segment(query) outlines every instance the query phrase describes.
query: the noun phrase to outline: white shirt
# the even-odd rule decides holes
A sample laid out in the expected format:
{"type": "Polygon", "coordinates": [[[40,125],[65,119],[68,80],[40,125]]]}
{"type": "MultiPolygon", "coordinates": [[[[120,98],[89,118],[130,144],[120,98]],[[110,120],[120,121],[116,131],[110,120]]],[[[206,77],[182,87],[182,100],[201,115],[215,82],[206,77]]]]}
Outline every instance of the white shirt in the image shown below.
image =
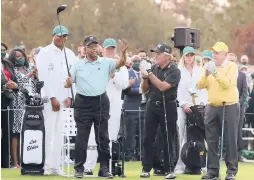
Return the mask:
{"type": "Polygon", "coordinates": [[[196,105],[200,105],[201,104],[206,105],[208,102],[208,96],[207,91],[206,89],[198,90],[196,87],[196,85],[198,81],[201,77],[202,73],[202,68],[198,67],[194,67],[192,72],[192,76],[189,72],[184,66],[183,68],[179,68],[181,72],[181,79],[179,83],[177,95],[177,98],[179,102],[179,106],[181,107],[186,104],[193,105],[192,97],[190,94],[189,89],[195,89],[197,92],[196,96],[198,96],[195,99],[196,105]]]}
{"type": "Polygon", "coordinates": [[[120,71],[115,72],[115,74],[113,78],[109,80],[106,91],[110,101],[110,103],[116,102],[121,100],[121,94],[122,90],[127,88],[129,84],[129,79],[128,68],[127,70],[126,66],[122,66],[119,70],[120,71]]]}
{"type": "MultiPolygon", "coordinates": [[[[36,64],[38,71],[38,76],[40,81],[44,81],[44,86],[43,88],[44,96],[47,96],[49,98],[55,97],[62,104],[64,100],[69,97],[72,97],[70,88],[64,88],[64,85],[68,75],[67,67],[64,52],[65,51],[58,48],[52,43],[51,44],[41,49],[39,53],[36,58],[36,64]]],[[[77,61],[77,59],[75,55],[70,49],[66,48],[65,48],[68,64],[69,69],[71,69],[76,61],[77,61]]]]}

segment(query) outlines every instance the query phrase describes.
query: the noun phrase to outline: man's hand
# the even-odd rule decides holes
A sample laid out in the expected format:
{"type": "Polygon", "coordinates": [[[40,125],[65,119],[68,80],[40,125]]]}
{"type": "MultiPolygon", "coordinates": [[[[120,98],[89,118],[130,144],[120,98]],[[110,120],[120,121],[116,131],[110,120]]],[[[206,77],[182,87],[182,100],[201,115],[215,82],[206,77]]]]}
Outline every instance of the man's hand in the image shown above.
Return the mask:
{"type": "Polygon", "coordinates": [[[126,52],[126,51],[128,48],[128,43],[124,40],[119,40],[118,44],[119,42],[119,47],[121,51],[122,52],[126,52]]]}
{"type": "Polygon", "coordinates": [[[64,103],[66,108],[70,108],[71,102],[72,102],[71,98],[68,98],[64,100],[64,103]]]}
{"type": "Polygon", "coordinates": [[[58,100],[54,97],[52,99],[51,97],[52,111],[57,112],[60,110],[60,104],[58,100]]]}
{"type": "Polygon", "coordinates": [[[148,79],[148,72],[146,70],[142,70],[140,69],[141,74],[142,78],[146,79],[147,77],[148,79]]]}
{"type": "Polygon", "coordinates": [[[115,75],[115,73],[111,73],[110,76],[111,79],[113,79],[115,75]]]}
{"type": "Polygon", "coordinates": [[[72,77],[68,77],[64,86],[66,88],[68,88],[72,86],[73,80],[72,82],[72,77]]]}
{"type": "Polygon", "coordinates": [[[143,78],[148,78],[148,74],[147,70],[150,69],[151,69],[151,64],[145,60],[142,60],[140,63],[140,71],[143,78]]]}
{"type": "Polygon", "coordinates": [[[212,74],[213,75],[217,72],[215,62],[211,61],[210,61],[206,63],[204,67],[206,68],[206,75],[208,75],[212,74]]]}
{"type": "Polygon", "coordinates": [[[17,88],[17,84],[14,82],[10,80],[6,83],[6,88],[11,89],[16,89],[17,88]]]}
{"type": "Polygon", "coordinates": [[[184,104],[183,111],[184,109],[185,113],[189,113],[187,114],[192,113],[192,111],[187,103],[185,106],[184,104]]]}
{"type": "Polygon", "coordinates": [[[127,87],[132,87],[136,81],[136,78],[131,78],[129,81],[129,86],[127,87]]]}

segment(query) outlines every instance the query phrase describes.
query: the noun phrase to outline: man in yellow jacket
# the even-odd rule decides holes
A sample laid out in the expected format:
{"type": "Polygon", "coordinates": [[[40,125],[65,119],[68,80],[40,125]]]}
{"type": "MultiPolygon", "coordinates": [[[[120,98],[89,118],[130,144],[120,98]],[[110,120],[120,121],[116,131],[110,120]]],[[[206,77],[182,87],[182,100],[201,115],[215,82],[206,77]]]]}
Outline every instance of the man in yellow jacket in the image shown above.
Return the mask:
{"type": "Polygon", "coordinates": [[[239,96],[237,87],[238,69],[236,64],[227,60],[228,46],[222,42],[218,42],[211,48],[214,53],[214,61],[207,62],[204,66],[205,70],[203,75],[197,84],[197,88],[200,89],[206,88],[208,92],[208,100],[209,102],[205,110],[205,121],[204,119],[206,137],[208,146],[208,157],[207,168],[208,170],[206,175],[201,178],[206,179],[213,180],[218,179],[219,171],[219,152],[218,148],[219,138],[221,135],[223,115],[223,107],[225,104],[224,129],[224,143],[226,148],[225,161],[227,168],[227,173],[226,180],[234,180],[238,170],[237,138],[238,131],[239,117],[239,96]]]}

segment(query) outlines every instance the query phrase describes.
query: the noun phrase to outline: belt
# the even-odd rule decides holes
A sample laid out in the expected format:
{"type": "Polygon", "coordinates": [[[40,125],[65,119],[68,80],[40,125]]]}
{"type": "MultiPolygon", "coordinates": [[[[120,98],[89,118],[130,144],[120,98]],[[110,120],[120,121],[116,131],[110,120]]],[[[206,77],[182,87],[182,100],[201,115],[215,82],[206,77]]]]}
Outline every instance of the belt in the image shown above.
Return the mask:
{"type": "MultiPolygon", "coordinates": [[[[163,104],[163,102],[162,101],[158,101],[149,99],[148,102],[156,103],[154,104],[157,106],[162,106],[163,104]]],[[[167,104],[168,103],[176,103],[176,100],[171,100],[173,101],[168,101],[164,102],[167,104]]]]}
{"type": "Polygon", "coordinates": [[[96,99],[105,95],[107,93],[104,92],[103,94],[95,96],[85,96],[77,93],[76,96],[83,98],[96,99]]]}

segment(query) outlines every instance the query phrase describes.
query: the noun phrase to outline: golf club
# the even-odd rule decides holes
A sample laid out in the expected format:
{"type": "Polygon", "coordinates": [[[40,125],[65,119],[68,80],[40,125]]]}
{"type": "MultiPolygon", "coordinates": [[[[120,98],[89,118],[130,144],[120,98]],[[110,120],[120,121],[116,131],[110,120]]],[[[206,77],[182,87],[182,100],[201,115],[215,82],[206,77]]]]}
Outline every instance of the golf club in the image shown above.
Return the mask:
{"type": "MultiPolygon", "coordinates": [[[[61,35],[62,37],[62,32],[60,20],[59,15],[59,13],[65,10],[67,6],[67,5],[64,4],[64,5],[59,6],[57,9],[57,16],[59,27],[60,27],[61,35]]],[[[70,74],[68,62],[65,49],[65,41],[63,44],[64,49],[63,47],[65,57],[66,65],[69,78],[71,76],[70,74]]],[[[72,101],[71,105],[72,103],[71,107],[73,105],[74,97],[73,89],[71,85],[70,89],[71,88],[72,101]]]]}
{"type": "Polygon", "coordinates": [[[224,132],[225,116],[225,102],[223,102],[223,106],[222,121],[222,131],[221,135],[220,148],[220,160],[219,175],[219,179],[221,179],[222,175],[222,170],[223,154],[223,146],[224,136],[224,132]]]}
{"type": "Polygon", "coordinates": [[[167,144],[168,148],[167,146],[168,151],[169,161],[170,172],[171,176],[167,179],[175,179],[175,176],[172,171],[171,166],[172,164],[171,157],[169,149],[169,139],[168,135],[169,137],[168,133],[167,120],[166,106],[165,102],[166,104],[164,92],[162,92],[163,102],[164,112],[165,122],[166,132],[167,140],[167,144]]]}

